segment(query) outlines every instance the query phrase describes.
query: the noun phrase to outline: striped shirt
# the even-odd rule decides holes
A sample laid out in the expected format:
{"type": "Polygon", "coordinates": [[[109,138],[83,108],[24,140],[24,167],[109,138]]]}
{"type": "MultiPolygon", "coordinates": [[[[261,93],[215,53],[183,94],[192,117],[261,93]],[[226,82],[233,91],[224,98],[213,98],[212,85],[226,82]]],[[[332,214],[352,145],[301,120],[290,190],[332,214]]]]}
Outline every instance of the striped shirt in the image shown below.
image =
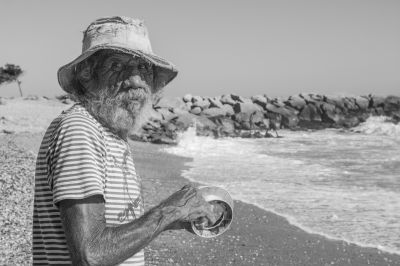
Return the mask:
{"type": "MultiPolygon", "coordinates": [[[[136,173],[128,143],[117,136],[104,127],[85,110],[79,103],[64,112],[51,123],[45,134],[40,147],[36,163],[33,223],[33,265],[59,265],[64,264],[71,265],[71,260],[67,245],[58,207],[59,202],[66,199],[82,199],[94,195],[102,195],[105,201],[105,216],[107,226],[117,226],[131,221],[143,214],[143,201],[141,195],[140,180],[136,173]]],[[[144,265],[144,254],[143,250],[119,265],[144,265]]]]}

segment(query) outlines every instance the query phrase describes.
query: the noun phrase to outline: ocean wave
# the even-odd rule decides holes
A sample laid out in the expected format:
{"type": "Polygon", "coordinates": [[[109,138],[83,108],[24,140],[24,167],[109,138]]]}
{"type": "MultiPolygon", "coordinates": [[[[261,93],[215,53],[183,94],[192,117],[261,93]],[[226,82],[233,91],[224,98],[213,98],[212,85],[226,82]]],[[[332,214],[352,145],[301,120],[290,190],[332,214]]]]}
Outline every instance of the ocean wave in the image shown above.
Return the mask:
{"type": "Polygon", "coordinates": [[[367,119],[367,120],[351,130],[353,132],[368,134],[373,135],[383,135],[388,136],[399,137],[400,135],[400,124],[395,124],[391,119],[391,118],[384,116],[372,116],[367,119]]]}
{"type": "MultiPolygon", "coordinates": [[[[186,164],[191,168],[183,171],[183,176],[189,180],[207,185],[221,186],[228,190],[235,199],[251,204],[284,217],[292,224],[307,232],[321,235],[330,239],[340,240],[366,247],[377,248],[383,251],[400,254],[400,239],[392,232],[399,224],[399,181],[396,175],[399,160],[398,145],[393,145],[393,135],[384,136],[365,130],[362,135],[334,130],[327,130],[312,132],[284,132],[285,139],[250,139],[230,138],[216,139],[209,137],[197,136],[193,127],[179,136],[178,146],[165,148],[166,152],[194,159],[186,164]]],[[[388,122],[386,117],[373,117],[358,128],[382,128],[382,126],[398,127],[399,126],[388,122]]],[[[385,135],[392,131],[385,130],[385,135]]]]}

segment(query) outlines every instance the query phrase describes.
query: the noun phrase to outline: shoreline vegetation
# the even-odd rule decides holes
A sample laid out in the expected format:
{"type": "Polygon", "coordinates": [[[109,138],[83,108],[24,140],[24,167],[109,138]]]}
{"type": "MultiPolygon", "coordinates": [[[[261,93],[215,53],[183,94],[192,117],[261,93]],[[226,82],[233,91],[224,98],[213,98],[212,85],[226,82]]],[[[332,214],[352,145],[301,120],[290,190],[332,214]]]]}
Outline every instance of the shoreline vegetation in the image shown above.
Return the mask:
{"type": "MultiPolygon", "coordinates": [[[[234,220],[230,230],[221,236],[213,239],[202,239],[185,231],[169,231],[162,234],[146,248],[147,265],[400,265],[400,255],[388,253],[375,248],[363,247],[343,241],[327,239],[323,236],[309,233],[289,223],[286,218],[243,202],[235,201],[234,220]]],[[[31,239],[34,169],[37,151],[45,130],[51,121],[63,110],[74,104],[68,97],[57,101],[37,96],[30,96],[25,98],[0,98],[0,195],[0,206],[2,210],[0,214],[0,265],[31,265],[31,239]]],[[[150,208],[184,185],[190,182],[181,175],[190,159],[168,154],[161,150],[167,146],[135,141],[130,141],[137,170],[142,179],[146,210],[150,208]]],[[[399,105],[398,97],[381,97],[381,102],[374,101],[371,108],[367,108],[367,115],[389,115],[396,124],[399,105]]],[[[156,112],[168,110],[162,121],[171,114],[176,116],[174,107],[158,107],[156,112]]],[[[187,111],[184,116],[204,118],[187,111]]],[[[234,123],[232,116],[225,116],[234,123]]],[[[172,122],[163,124],[172,126],[172,122]]],[[[174,118],[175,122],[181,120],[174,118]]]]}

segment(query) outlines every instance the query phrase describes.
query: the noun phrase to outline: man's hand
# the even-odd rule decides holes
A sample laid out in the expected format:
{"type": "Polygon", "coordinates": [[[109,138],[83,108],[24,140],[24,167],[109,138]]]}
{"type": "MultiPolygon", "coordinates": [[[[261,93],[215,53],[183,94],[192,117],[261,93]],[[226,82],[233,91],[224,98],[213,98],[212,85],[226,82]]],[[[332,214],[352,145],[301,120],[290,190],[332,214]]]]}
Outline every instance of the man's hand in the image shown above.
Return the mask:
{"type": "Polygon", "coordinates": [[[185,223],[195,221],[202,223],[214,224],[219,217],[215,214],[214,210],[214,206],[205,201],[205,200],[202,196],[197,189],[189,185],[185,185],[182,189],[178,191],[173,194],[159,205],[165,218],[169,221],[169,226],[165,229],[180,229],[188,227],[185,223]]]}

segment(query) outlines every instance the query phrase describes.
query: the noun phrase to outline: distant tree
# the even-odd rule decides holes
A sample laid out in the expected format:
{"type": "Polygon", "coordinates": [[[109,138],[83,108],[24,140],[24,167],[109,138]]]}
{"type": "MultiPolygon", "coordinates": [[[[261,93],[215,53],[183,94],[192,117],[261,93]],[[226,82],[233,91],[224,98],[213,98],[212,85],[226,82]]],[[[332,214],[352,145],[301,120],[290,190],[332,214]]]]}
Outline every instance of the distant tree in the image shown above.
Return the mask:
{"type": "Polygon", "coordinates": [[[18,86],[21,97],[23,96],[21,87],[21,83],[22,83],[19,79],[19,77],[23,74],[23,70],[20,67],[20,66],[12,64],[6,64],[5,67],[0,67],[0,85],[4,83],[8,83],[15,82],[19,85],[18,86]]]}

